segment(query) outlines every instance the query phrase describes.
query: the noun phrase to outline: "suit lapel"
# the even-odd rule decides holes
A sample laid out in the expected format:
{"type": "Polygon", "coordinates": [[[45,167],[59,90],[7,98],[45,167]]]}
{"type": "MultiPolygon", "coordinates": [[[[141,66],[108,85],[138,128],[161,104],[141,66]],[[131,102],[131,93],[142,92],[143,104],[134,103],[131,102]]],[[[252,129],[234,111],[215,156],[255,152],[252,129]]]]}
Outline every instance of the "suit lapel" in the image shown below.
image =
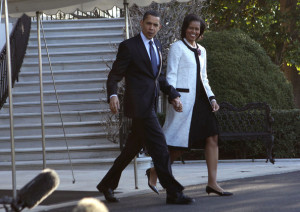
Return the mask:
{"type": "Polygon", "coordinates": [[[157,48],[159,56],[159,61],[160,59],[159,64],[159,68],[157,76],[159,76],[161,72],[162,66],[162,55],[159,41],[156,39],[154,39],[155,44],[157,48]]]}
{"type": "Polygon", "coordinates": [[[138,35],[137,36],[137,47],[143,59],[146,64],[147,67],[149,67],[148,70],[153,74],[151,63],[150,59],[145,46],[140,34],[138,35]]]}

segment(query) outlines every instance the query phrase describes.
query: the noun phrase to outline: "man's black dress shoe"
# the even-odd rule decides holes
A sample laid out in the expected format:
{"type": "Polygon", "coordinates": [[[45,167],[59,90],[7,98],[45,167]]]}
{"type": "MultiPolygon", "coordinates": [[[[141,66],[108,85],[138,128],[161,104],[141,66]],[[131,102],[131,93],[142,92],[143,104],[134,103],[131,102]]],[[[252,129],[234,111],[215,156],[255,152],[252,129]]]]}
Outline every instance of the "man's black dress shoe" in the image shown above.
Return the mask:
{"type": "Polygon", "coordinates": [[[195,199],[189,197],[185,195],[181,192],[176,193],[175,195],[171,195],[167,194],[167,196],[166,203],[169,204],[190,204],[195,202],[195,199]]]}
{"type": "Polygon", "coordinates": [[[97,186],[97,188],[99,191],[100,192],[104,194],[105,199],[109,202],[119,202],[119,199],[114,196],[113,190],[109,188],[107,189],[101,189],[101,188],[97,186]]]}
{"type": "Polygon", "coordinates": [[[214,193],[220,196],[230,196],[234,194],[230,192],[226,192],[224,191],[225,192],[220,192],[214,189],[209,186],[206,186],[206,192],[209,193],[207,194],[214,193]]]}
{"type": "Polygon", "coordinates": [[[146,175],[148,179],[148,185],[150,188],[151,189],[156,193],[159,195],[159,193],[156,187],[150,184],[150,169],[152,168],[150,168],[146,170],[146,175]]]}

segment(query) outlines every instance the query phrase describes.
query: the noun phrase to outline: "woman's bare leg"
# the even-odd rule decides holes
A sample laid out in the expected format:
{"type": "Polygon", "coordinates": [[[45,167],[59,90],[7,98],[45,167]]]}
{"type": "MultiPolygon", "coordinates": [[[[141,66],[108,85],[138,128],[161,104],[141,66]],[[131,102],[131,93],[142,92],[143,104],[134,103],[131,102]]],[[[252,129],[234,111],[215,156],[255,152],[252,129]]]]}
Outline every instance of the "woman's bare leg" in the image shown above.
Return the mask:
{"type": "Polygon", "coordinates": [[[223,189],[218,185],[217,180],[217,168],[219,156],[218,141],[218,135],[214,135],[216,136],[211,136],[206,139],[205,156],[207,165],[208,173],[208,186],[218,191],[223,192],[223,189]]]}
{"type": "MultiPolygon", "coordinates": [[[[171,164],[179,157],[183,154],[184,151],[178,150],[169,149],[169,152],[171,164]]],[[[157,177],[158,178],[154,167],[153,166],[150,170],[150,184],[154,186],[156,186],[157,181],[157,177]]]]}
{"type": "Polygon", "coordinates": [[[171,164],[173,164],[174,161],[184,153],[184,151],[180,150],[169,149],[169,152],[171,164]]]}

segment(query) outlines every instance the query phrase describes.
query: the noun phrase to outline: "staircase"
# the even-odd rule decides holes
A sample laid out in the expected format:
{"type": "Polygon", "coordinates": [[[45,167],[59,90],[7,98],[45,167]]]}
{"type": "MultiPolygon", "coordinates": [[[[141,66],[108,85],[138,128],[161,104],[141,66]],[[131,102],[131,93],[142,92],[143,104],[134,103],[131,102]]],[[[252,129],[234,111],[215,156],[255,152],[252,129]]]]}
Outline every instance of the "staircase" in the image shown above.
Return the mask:
{"type": "MultiPolygon", "coordinates": [[[[53,70],[60,105],[71,156],[74,168],[78,169],[87,168],[106,168],[111,165],[116,156],[120,153],[118,144],[113,143],[107,139],[106,121],[109,114],[109,109],[106,99],[105,83],[109,69],[115,58],[118,44],[124,39],[123,31],[124,19],[85,19],[83,20],[43,21],[43,25],[53,70]]],[[[42,147],[40,101],[37,37],[37,31],[36,22],[33,22],[26,54],[19,77],[19,82],[16,82],[13,92],[14,132],[16,159],[17,169],[42,169],[42,147]]],[[[42,47],[43,75],[44,109],[45,115],[46,153],[47,167],[58,169],[70,168],[62,125],[55,95],[54,88],[45,47],[43,39],[41,37],[42,47]]],[[[6,103],[0,111],[0,170],[11,170],[11,157],[9,117],[9,107],[6,103]]],[[[149,161],[149,158],[139,158],[139,162],[149,161]]]]}

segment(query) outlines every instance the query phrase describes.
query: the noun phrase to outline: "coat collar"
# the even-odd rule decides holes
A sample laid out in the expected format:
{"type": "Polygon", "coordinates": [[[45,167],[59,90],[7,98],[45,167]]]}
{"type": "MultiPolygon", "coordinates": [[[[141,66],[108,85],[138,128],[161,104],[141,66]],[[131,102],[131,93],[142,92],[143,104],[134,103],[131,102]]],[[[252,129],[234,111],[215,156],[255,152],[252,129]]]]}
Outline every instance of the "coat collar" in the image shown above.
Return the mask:
{"type": "Polygon", "coordinates": [[[197,51],[198,48],[199,50],[199,45],[196,43],[197,48],[193,48],[186,40],[187,39],[182,39],[182,42],[192,51],[198,54],[197,51]]]}
{"type": "Polygon", "coordinates": [[[196,59],[198,58],[200,62],[200,65],[201,69],[199,70],[202,70],[205,62],[204,60],[203,51],[202,53],[199,45],[199,44],[196,43],[197,47],[197,48],[190,47],[192,46],[188,44],[185,39],[180,40],[185,44],[187,48],[193,52],[194,52],[196,59]],[[199,56],[199,52],[200,50],[200,54],[199,56]]]}

